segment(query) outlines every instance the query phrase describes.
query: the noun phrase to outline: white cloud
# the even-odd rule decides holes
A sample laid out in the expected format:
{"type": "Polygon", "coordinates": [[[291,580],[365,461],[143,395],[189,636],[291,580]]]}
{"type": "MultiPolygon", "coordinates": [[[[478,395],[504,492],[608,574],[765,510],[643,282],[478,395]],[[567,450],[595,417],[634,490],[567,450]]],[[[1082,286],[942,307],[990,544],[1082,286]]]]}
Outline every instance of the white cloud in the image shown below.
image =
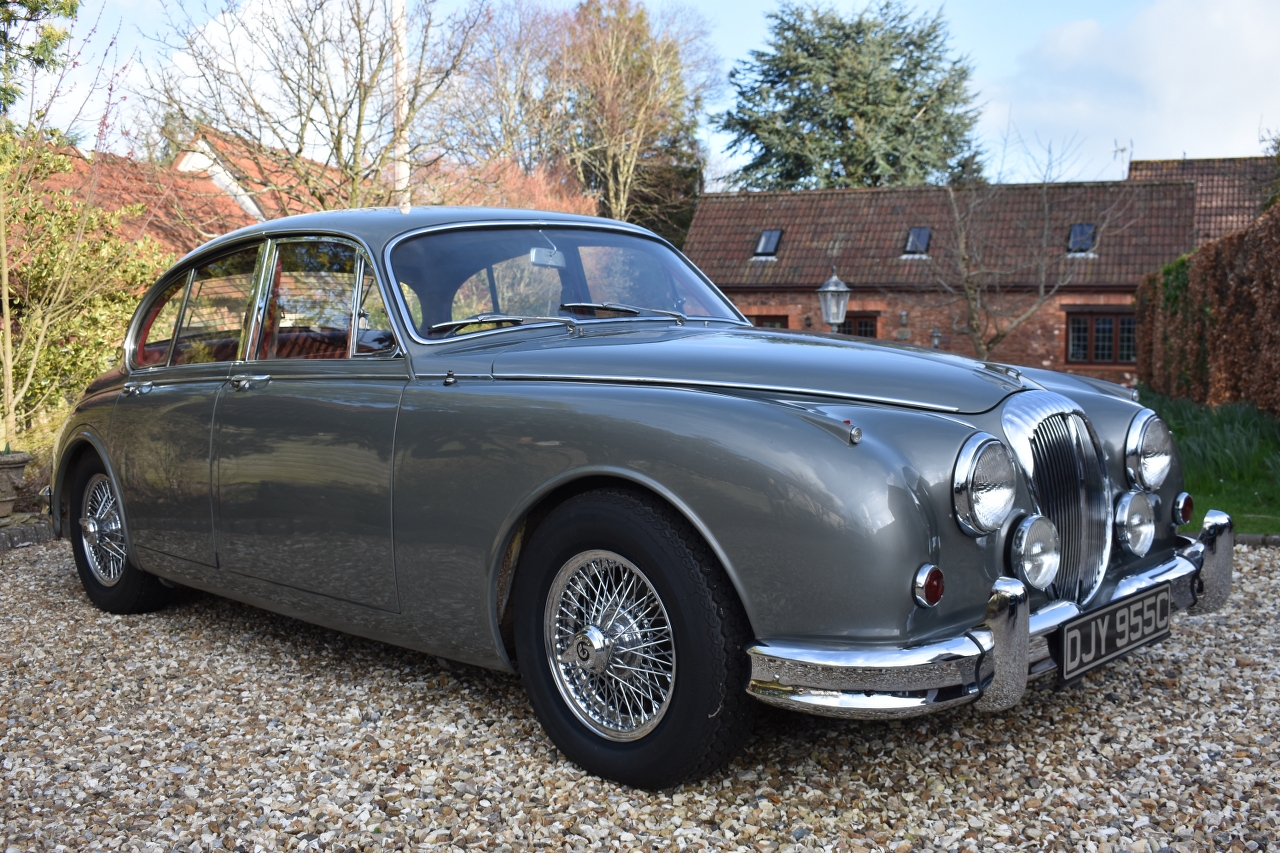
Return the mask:
{"type": "MultiPolygon", "coordinates": [[[[1123,177],[1124,160],[1112,156],[1116,142],[1127,148],[1132,140],[1134,157],[1141,159],[1259,155],[1259,129],[1280,130],[1280,84],[1276,63],[1276,45],[1280,43],[1280,5],[1271,0],[1155,0],[1125,18],[1105,26],[1092,20],[1076,21],[1044,32],[1034,48],[1020,55],[1017,72],[1009,77],[977,81],[986,103],[980,127],[989,151],[998,156],[1002,137],[1010,122],[1027,143],[1060,143],[1073,136],[1079,145],[1076,167],[1068,177],[1088,179],[1123,177]]],[[[1012,178],[1031,179],[1027,166],[1014,165],[1012,178]]]]}

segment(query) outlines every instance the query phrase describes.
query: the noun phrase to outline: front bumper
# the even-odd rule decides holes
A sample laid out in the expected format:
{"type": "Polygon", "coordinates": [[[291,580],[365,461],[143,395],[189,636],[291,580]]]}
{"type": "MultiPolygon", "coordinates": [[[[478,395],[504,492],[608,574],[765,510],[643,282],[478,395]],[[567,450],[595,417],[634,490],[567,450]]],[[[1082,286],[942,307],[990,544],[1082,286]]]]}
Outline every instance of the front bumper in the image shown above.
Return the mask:
{"type": "MultiPolygon", "coordinates": [[[[1059,601],[1031,613],[1027,588],[1015,578],[1001,577],[993,586],[984,621],[960,636],[910,648],[857,649],[760,642],[748,650],[753,666],[748,692],[767,704],[820,715],[856,719],[896,719],[913,717],[971,703],[983,711],[1003,711],[1019,702],[1029,679],[1057,670],[1047,641],[1060,625],[1083,612],[1072,602],[1059,601]]],[[[1174,605],[1193,614],[1212,612],[1224,605],[1231,591],[1234,536],[1230,516],[1210,510],[1197,540],[1187,539],[1171,560],[1120,582],[1109,599],[1095,603],[1100,606],[1164,582],[1170,583],[1174,605]]]]}

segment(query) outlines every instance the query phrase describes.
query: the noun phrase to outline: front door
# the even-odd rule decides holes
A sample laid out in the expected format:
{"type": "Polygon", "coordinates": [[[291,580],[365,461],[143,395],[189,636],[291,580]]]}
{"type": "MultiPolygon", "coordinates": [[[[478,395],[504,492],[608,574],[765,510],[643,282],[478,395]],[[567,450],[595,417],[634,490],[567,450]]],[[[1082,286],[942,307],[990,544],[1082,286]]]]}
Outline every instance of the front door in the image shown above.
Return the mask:
{"type": "Polygon", "coordinates": [[[118,464],[129,532],[143,568],[200,574],[195,565],[216,565],[212,504],[210,447],[215,403],[233,361],[239,357],[260,246],[254,244],[180,272],[147,308],[131,354],[132,371],[116,407],[112,424],[113,444],[120,449],[118,464]]]}
{"type": "Polygon", "coordinates": [[[387,611],[398,609],[391,535],[392,447],[401,394],[408,378],[405,359],[400,355],[371,269],[356,246],[334,239],[298,239],[275,242],[254,358],[236,366],[218,403],[215,432],[219,563],[222,568],[279,585],[387,611]]]}

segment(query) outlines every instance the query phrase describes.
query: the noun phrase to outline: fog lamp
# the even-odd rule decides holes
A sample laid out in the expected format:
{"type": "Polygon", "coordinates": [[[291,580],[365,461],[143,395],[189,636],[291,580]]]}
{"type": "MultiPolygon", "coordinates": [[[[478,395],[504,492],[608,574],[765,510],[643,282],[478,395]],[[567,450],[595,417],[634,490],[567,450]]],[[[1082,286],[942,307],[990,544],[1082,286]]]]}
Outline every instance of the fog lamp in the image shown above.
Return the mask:
{"type": "Polygon", "coordinates": [[[1155,529],[1154,507],[1151,498],[1146,492],[1132,491],[1122,496],[1117,504],[1116,517],[1117,534],[1123,546],[1132,554],[1139,557],[1146,555],[1153,544],[1155,529]]]}
{"type": "Polygon", "coordinates": [[[1058,533],[1052,521],[1042,515],[1029,515],[1016,525],[1011,538],[1011,562],[1016,573],[1026,582],[1037,589],[1044,590],[1054,582],[1059,568],[1061,551],[1058,533]]]}

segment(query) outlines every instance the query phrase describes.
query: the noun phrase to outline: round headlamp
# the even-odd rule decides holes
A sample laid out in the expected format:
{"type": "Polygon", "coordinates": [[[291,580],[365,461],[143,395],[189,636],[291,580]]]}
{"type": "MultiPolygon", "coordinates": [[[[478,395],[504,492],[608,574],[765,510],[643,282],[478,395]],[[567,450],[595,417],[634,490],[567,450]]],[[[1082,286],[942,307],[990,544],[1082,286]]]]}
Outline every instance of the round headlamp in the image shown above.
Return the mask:
{"type": "Polygon", "coordinates": [[[1011,537],[1011,564],[1018,576],[1037,589],[1044,590],[1054,582],[1059,568],[1061,552],[1058,533],[1052,521],[1042,515],[1030,515],[1023,519],[1014,530],[1011,537]]]}
{"type": "Polygon", "coordinates": [[[1171,468],[1173,456],[1173,442],[1167,425],[1153,411],[1144,409],[1135,417],[1130,426],[1126,440],[1125,463],[1129,479],[1132,485],[1153,491],[1159,489],[1165,480],[1171,468]]]}
{"type": "Polygon", "coordinates": [[[1013,463],[1007,450],[999,440],[987,433],[977,433],[965,443],[957,459],[953,480],[953,503],[957,519],[962,529],[971,536],[982,536],[998,530],[1008,517],[1012,509],[1015,495],[1015,475],[1013,463]]]}
{"type": "Polygon", "coordinates": [[[1135,556],[1141,557],[1146,555],[1153,544],[1155,532],[1155,514],[1152,499],[1146,492],[1133,491],[1121,496],[1117,505],[1116,516],[1117,535],[1125,549],[1135,556]]]}

